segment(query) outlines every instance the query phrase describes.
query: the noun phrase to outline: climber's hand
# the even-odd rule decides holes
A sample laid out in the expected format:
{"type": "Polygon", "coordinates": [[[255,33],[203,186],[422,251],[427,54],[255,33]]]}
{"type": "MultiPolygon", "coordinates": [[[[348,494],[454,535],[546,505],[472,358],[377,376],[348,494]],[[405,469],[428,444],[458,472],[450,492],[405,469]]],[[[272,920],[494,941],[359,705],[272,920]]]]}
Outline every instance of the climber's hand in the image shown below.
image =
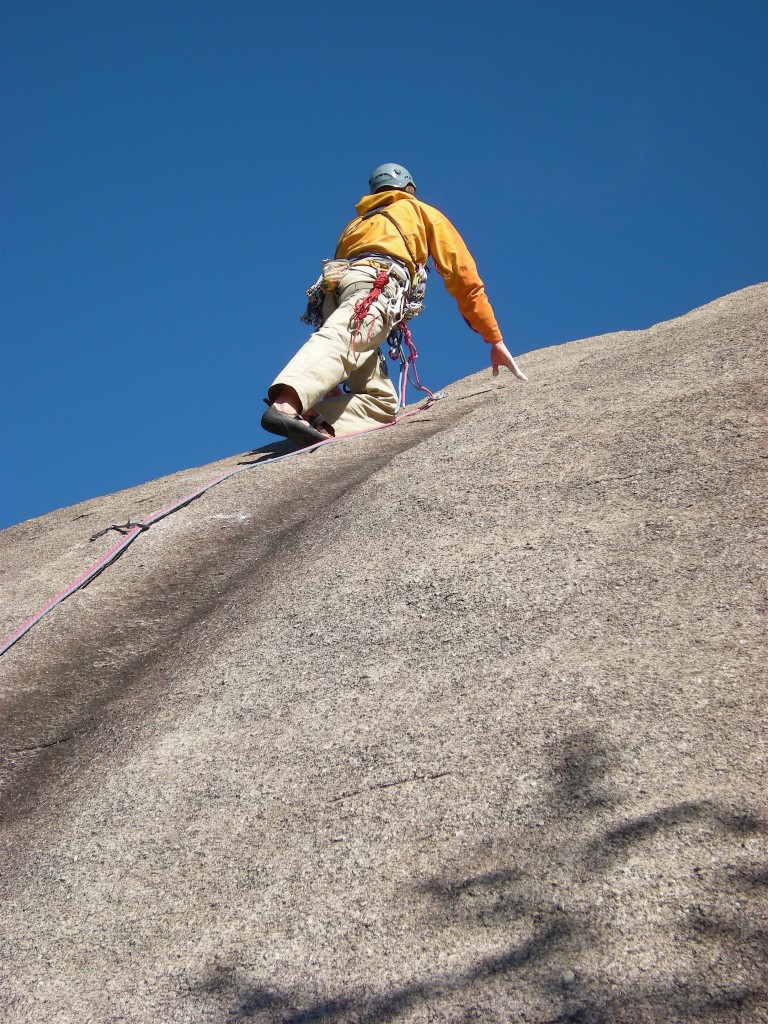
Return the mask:
{"type": "Polygon", "coordinates": [[[506,367],[518,379],[524,382],[528,381],[528,377],[522,372],[503,341],[495,342],[491,347],[491,364],[494,377],[498,376],[500,367],[506,367]]]}

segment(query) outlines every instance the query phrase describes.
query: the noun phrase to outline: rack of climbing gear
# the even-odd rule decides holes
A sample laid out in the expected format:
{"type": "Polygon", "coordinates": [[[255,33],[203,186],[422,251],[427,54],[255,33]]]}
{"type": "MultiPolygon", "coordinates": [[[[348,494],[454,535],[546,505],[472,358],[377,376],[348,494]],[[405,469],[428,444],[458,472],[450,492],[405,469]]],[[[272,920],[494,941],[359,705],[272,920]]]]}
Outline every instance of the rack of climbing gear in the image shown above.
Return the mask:
{"type": "Polygon", "coordinates": [[[423,309],[427,280],[430,267],[416,263],[415,273],[411,274],[405,264],[395,258],[376,252],[362,252],[349,259],[324,260],[321,275],[306,293],[308,300],[307,308],[301,320],[311,326],[318,327],[323,324],[323,305],[326,295],[335,290],[347,269],[356,264],[366,264],[380,269],[369,291],[356,302],[350,324],[352,352],[356,357],[356,343],[361,340],[367,343],[374,325],[369,326],[367,335],[363,337],[364,324],[374,302],[383,298],[387,303],[387,315],[393,325],[387,338],[390,358],[400,362],[398,389],[399,408],[405,408],[408,382],[434,400],[436,395],[421,383],[416,366],[417,353],[407,321],[416,317],[423,309]],[[398,285],[390,296],[384,292],[390,279],[398,285]]]}
{"type": "Polygon", "coordinates": [[[376,320],[372,320],[368,327],[366,335],[363,339],[363,330],[366,318],[369,316],[371,307],[376,300],[380,297],[390,278],[390,273],[388,269],[382,269],[375,279],[369,292],[357,301],[350,322],[352,355],[356,360],[356,341],[360,339],[367,343],[370,338],[376,320]]]}

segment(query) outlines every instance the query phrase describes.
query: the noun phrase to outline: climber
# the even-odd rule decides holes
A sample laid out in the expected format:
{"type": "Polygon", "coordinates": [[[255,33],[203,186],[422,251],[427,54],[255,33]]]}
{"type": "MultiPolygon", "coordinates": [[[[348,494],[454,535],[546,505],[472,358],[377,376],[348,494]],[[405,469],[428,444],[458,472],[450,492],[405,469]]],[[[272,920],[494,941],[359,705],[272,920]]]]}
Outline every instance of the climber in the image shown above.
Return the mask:
{"type": "Polygon", "coordinates": [[[342,231],[333,260],[324,260],[323,273],[308,294],[309,302],[304,321],[318,327],[269,388],[261,427],[305,446],[394,420],[399,400],[378,347],[398,328],[420,311],[425,288],[427,259],[431,256],[436,269],[468,325],[490,345],[490,360],[494,377],[504,366],[521,381],[527,380],[504,343],[475,264],[459,233],[440,212],[417,199],[413,178],[402,165],[387,163],[375,168],[369,180],[370,191],[356,206],[358,216],[342,231]]]}

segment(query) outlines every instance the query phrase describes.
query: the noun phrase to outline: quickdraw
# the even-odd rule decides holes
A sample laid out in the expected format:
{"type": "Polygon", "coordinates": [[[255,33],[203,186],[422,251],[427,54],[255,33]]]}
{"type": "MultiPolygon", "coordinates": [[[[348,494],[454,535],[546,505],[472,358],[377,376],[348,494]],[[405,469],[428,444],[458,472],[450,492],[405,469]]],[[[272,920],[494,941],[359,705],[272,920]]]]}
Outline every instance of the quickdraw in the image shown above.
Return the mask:
{"type": "Polygon", "coordinates": [[[413,386],[427,395],[433,401],[440,397],[440,393],[434,393],[420,382],[416,365],[418,354],[412,339],[410,330],[403,319],[390,333],[387,340],[389,347],[389,358],[400,362],[398,389],[399,408],[404,408],[406,404],[407,385],[409,380],[413,386]]]}

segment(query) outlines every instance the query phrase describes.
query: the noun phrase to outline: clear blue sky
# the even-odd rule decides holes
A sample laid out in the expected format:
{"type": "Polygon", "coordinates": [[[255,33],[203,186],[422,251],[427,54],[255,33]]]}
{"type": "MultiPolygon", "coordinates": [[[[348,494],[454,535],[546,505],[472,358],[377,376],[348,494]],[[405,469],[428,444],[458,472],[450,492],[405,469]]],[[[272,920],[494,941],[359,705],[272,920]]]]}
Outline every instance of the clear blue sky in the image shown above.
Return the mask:
{"type": "MultiPolygon", "coordinates": [[[[506,340],[516,355],[557,343],[619,329],[643,328],[766,278],[767,6],[761,2],[413,2],[406,4],[254,2],[4,1],[0,5],[2,41],[2,399],[1,526],[267,443],[259,425],[265,388],[305,337],[304,297],[378,162],[400,160],[414,173],[422,200],[440,208],[461,231],[475,257],[506,340]]],[[[484,367],[488,352],[432,277],[425,312],[414,325],[422,380],[436,388],[484,367]]]]}

